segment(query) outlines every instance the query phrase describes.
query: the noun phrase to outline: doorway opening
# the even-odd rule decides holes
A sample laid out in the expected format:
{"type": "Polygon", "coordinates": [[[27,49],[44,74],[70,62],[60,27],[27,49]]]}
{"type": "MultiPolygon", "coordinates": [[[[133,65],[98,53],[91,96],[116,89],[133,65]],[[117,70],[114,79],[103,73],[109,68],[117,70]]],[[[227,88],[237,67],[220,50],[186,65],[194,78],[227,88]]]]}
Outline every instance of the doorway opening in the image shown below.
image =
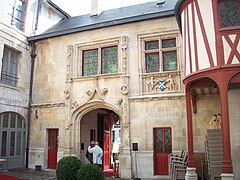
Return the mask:
{"type": "Polygon", "coordinates": [[[114,111],[100,108],[100,109],[93,110],[84,115],[81,120],[80,127],[80,133],[81,155],[81,160],[86,163],[89,163],[89,160],[85,156],[89,145],[91,141],[97,141],[102,149],[103,151],[102,164],[102,168],[106,176],[113,176],[113,172],[114,162],[119,160],[119,150],[121,145],[120,128],[120,119],[118,115],[114,111]]]}

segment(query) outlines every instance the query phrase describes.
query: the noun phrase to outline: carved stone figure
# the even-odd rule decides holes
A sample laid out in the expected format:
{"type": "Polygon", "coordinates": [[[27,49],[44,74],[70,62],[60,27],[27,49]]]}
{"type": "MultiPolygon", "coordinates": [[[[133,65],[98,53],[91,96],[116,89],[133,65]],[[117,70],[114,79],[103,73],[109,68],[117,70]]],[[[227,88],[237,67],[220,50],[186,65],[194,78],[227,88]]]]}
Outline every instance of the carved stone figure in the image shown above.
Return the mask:
{"type": "Polygon", "coordinates": [[[70,97],[70,93],[69,90],[66,90],[64,91],[65,99],[68,99],[70,97]]]}
{"type": "Polygon", "coordinates": [[[171,74],[169,74],[168,79],[165,81],[168,82],[168,88],[170,91],[175,90],[177,90],[177,85],[176,81],[171,74]]]}
{"type": "Polygon", "coordinates": [[[221,114],[218,114],[217,117],[218,127],[219,129],[222,128],[222,119],[221,114]]]}
{"type": "Polygon", "coordinates": [[[108,91],[107,87],[106,89],[105,87],[102,91],[102,94],[105,95],[106,95],[106,94],[108,91]]]}
{"type": "Polygon", "coordinates": [[[157,83],[154,79],[154,77],[151,77],[149,82],[148,85],[148,89],[151,93],[151,91],[156,91],[157,87],[156,88],[157,83]]]}
{"type": "Polygon", "coordinates": [[[122,85],[121,90],[121,92],[123,95],[127,95],[129,91],[128,88],[128,86],[126,85],[122,85]]]}
{"type": "Polygon", "coordinates": [[[218,129],[218,125],[217,116],[215,113],[209,122],[209,128],[212,129],[218,129]]]}
{"type": "Polygon", "coordinates": [[[72,108],[77,108],[78,104],[75,100],[72,105],[73,105],[72,108]]]}
{"type": "Polygon", "coordinates": [[[87,92],[86,90],[86,94],[89,96],[91,96],[92,93],[89,89],[87,92]]]}
{"type": "Polygon", "coordinates": [[[117,105],[120,106],[122,104],[123,100],[121,97],[117,102],[117,105]]]}

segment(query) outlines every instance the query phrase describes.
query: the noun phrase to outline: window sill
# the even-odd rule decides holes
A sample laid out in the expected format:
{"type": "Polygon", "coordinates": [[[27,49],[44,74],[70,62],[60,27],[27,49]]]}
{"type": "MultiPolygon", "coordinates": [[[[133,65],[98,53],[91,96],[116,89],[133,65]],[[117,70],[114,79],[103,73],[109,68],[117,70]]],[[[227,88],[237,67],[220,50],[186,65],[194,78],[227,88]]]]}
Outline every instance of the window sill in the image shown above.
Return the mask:
{"type": "Polygon", "coordinates": [[[74,77],[70,78],[74,81],[83,80],[92,80],[97,78],[99,79],[103,78],[101,79],[114,78],[118,78],[122,76],[124,74],[120,73],[116,73],[112,74],[102,74],[90,76],[84,76],[74,77]]]}
{"type": "Polygon", "coordinates": [[[6,84],[0,83],[0,87],[11,89],[14,90],[19,91],[21,90],[17,87],[11,86],[6,84]]]}
{"type": "Polygon", "coordinates": [[[230,27],[224,27],[219,29],[220,32],[224,32],[233,34],[234,33],[238,32],[239,34],[240,26],[232,26],[230,27]]]}

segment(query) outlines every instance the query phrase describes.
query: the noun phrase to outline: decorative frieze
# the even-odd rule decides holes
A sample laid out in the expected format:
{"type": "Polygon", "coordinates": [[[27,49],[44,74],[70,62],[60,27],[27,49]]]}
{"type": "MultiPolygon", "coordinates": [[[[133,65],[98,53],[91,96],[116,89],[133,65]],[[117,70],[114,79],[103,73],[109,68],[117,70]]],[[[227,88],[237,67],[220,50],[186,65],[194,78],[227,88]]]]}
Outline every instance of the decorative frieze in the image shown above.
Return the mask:
{"type": "Polygon", "coordinates": [[[42,108],[57,107],[64,107],[65,106],[65,102],[49,102],[45,103],[33,104],[32,105],[31,104],[32,108],[42,108]]]}
{"type": "Polygon", "coordinates": [[[157,73],[153,74],[145,75],[142,76],[143,83],[143,87],[144,93],[149,93],[170,92],[174,92],[181,91],[181,76],[180,72],[173,72],[169,73],[157,73]]]}

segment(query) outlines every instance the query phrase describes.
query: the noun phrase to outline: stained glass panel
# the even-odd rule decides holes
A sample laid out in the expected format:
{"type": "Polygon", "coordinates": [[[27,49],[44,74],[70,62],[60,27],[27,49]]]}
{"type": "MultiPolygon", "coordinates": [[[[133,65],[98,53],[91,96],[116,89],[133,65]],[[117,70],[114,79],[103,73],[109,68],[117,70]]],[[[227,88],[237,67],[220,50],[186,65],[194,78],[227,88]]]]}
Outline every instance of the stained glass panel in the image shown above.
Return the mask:
{"type": "Polygon", "coordinates": [[[86,76],[97,75],[98,71],[98,51],[96,48],[95,50],[91,50],[83,51],[83,76],[86,76]]]}
{"type": "Polygon", "coordinates": [[[236,26],[240,26],[240,9],[239,0],[221,0],[223,1],[219,1],[219,9],[220,13],[221,25],[223,27],[236,26]]]}
{"type": "Polygon", "coordinates": [[[165,153],[171,153],[171,134],[169,129],[165,129],[167,130],[164,130],[164,135],[165,137],[164,136],[165,140],[165,153]]]}
{"type": "Polygon", "coordinates": [[[162,153],[163,151],[163,147],[162,134],[162,130],[157,130],[156,134],[157,140],[157,153],[162,153]]]}
{"type": "Polygon", "coordinates": [[[118,70],[118,48],[116,47],[110,47],[106,48],[103,48],[102,51],[102,73],[105,74],[112,73],[116,73],[118,70]]]}
{"type": "Polygon", "coordinates": [[[150,54],[145,54],[146,60],[146,71],[147,73],[152,72],[158,72],[159,70],[159,54],[157,53],[150,53],[152,54],[148,53],[150,54]]]}
{"type": "Polygon", "coordinates": [[[150,42],[145,42],[145,50],[159,49],[157,48],[159,48],[159,44],[158,41],[148,41],[150,42]]]}
{"type": "Polygon", "coordinates": [[[164,52],[163,55],[163,59],[164,63],[162,64],[164,64],[163,71],[172,71],[177,70],[177,60],[176,51],[173,51],[169,52],[164,52]]]}
{"type": "Polygon", "coordinates": [[[167,48],[176,47],[176,39],[164,39],[166,40],[162,40],[162,48],[167,48]]]}

